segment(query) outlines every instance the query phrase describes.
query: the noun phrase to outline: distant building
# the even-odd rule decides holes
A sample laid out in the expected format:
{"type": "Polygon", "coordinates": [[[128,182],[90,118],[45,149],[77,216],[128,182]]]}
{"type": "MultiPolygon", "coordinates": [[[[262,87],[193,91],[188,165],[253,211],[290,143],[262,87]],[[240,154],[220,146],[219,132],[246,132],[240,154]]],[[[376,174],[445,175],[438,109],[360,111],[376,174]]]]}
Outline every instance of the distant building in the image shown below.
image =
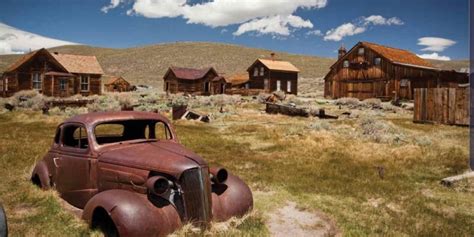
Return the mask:
{"type": "Polygon", "coordinates": [[[19,91],[24,90],[35,90],[47,96],[64,97],[80,94],[86,96],[101,93],[101,78],[103,71],[95,56],[72,55],[70,54],[51,53],[44,48],[25,55],[6,70],[0,80],[1,87],[0,95],[4,97],[10,96],[19,91]]]}
{"type": "Polygon", "coordinates": [[[261,89],[267,92],[279,91],[283,91],[289,94],[297,94],[298,78],[299,69],[289,62],[286,61],[276,60],[273,53],[271,59],[257,59],[247,70],[249,77],[249,89],[261,89]]]}
{"type": "Polygon", "coordinates": [[[226,80],[231,86],[233,88],[249,89],[249,76],[247,72],[244,73],[238,73],[225,78],[227,79],[226,80]]]}
{"type": "Polygon", "coordinates": [[[224,78],[218,75],[214,68],[198,69],[188,68],[174,67],[170,67],[167,71],[163,78],[164,82],[163,88],[165,92],[174,93],[186,93],[200,95],[225,94],[227,84],[224,78]]]}
{"type": "Polygon", "coordinates": [[[441,70],[434,67],[427,61],[419,57],[415,54],[406,50],[389,47],[367,42],[360,42],[347,52],[345,48],[341,47],[338,51],[338,59],[331,67],[329,73],[324,77],[325,84],[324,93],[325,97],[335,98],[350,97],[361,99],[373,98],[390,99],[396,98],[413,100],[414,88],[451,87],[455,87],[459,84],[468,82],[468,78],[466,73],[460,73],[453,71],[441,70]]]}
{"type": "Polygon", "coordinates": [[[113,77],[109,77],[104,83],[104,91],[109,92],[126,92],[131,90],[132,88],[131,84],[122,77],[118,77],[112,76],[113,77]]]}

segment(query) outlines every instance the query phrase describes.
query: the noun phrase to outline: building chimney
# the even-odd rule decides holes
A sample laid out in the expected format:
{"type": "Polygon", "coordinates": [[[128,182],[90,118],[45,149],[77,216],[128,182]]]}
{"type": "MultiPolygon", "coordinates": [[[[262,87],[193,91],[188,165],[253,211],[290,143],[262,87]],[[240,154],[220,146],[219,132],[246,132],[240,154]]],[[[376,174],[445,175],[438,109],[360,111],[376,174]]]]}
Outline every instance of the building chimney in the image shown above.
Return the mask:
{"type": "Polygon", "coordinates": [[[275,53],[273,52],[269,55],[271,55],[271,59],[274,60],[275,60],[275,53]]]}
{"type": "Polygon", "coordinates": [[[347,52],[347,51],[343,44],[342,44],[338,51],[338,59],[344,56],[347,52]]]}

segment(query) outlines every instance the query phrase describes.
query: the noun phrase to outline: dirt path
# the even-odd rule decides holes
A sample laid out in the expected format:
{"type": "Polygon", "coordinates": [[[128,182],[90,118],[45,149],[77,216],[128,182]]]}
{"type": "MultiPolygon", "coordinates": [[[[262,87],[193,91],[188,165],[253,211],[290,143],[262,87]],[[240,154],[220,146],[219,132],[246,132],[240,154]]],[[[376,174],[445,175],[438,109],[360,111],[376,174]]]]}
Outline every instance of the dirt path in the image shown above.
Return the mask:
{"type": "Polygon", "coordinates": [[[278,237],[289,236],[307,237],[322,236],[340,236],[339,232],[336,227],[333,221],[322,213],[314,213],[298,210],[296,207],[296,203],[292,202],[287,202],[285,206],[277,210],[269,215],[268,227],[272,236],[278,237]]]}

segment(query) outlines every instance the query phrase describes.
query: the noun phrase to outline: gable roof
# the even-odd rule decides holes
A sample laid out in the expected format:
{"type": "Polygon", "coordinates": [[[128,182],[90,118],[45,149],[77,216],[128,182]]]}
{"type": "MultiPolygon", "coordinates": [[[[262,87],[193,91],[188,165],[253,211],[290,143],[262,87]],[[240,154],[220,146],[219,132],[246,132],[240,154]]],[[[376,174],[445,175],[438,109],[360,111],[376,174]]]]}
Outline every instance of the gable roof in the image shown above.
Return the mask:
{"type": "Polygon", "coordinates": [[[283,61],[270,59],[258,59],[249,67],[248,71],[256,62],[260,62],[269,69],[272,70],[280,71],[295,72],[299,72],[299,69],[294,66],[294,65],[287,61],[283,61]]]}
{"type": "Polygon", "coordinates": [[[74,55],[68,54],[51,53],[43,48],[24,55],[24,56],[10,66],[6,71],[7,72],[13,71],[39,54],[44,53],[48,56],[52,58],[56,63],[70,73],[77,73],[98,74],[102,74],[104,73],[100,65],[95,56],[74,55]]]}
{"type": "Polygon", "coordinates": [[[77,55],[67,54],[53,53],[52,56],[64,67],[71,73],[77,73],[98,74],[102,74],[104,73],[96,57],[94,56],[77,55]]]}
{"type": "Polygon", "coordinates": [[[104,82],[104,85],[110,85],[119,81],[122,80],[127,83],[130,84],[129,82],[122,77],[120,76],[116,77],[118,76],[104,76],[107,78],[104,82]]]}
{"type": "Polygon", "coordinates": [[[249,81],[249,74],[247,73],[238,73],[233,75],[232,75],[226,79],[227,82],[232,84],[233,85],[240,85],[245,83],[249,81]]]}
{"type": "Polygon", "coordinates": [[[407,50],[390,47],[368,42],[359,42],[345,55],[337,60],[331,67],[332,68],[342,60],[348,56],[351,52],[359,46],[363,46],[368,48],[372,50],[392,63],[407,66],[414,67],[432,69],[436,69],[429,62],[419,57],[415,54],[407,50]]]}
{"type": "Polygon", "coordinates": [[[213,71],[217,76],[217,72],[211,67],[203,69],[184,68],[180,67],[177,67],[171,66],[165,76],[166,77],[171,70],[177,78],[180,79],[191,80],[195,80],[200,79],[204,77],[211,71],[213,71]]]}

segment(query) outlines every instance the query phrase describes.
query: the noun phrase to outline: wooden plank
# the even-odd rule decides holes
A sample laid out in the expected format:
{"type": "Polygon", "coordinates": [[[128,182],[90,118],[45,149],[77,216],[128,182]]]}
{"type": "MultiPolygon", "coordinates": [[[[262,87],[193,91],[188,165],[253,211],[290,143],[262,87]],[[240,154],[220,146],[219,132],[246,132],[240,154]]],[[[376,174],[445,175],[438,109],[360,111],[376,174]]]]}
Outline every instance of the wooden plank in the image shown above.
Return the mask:
{"type": "Polygon", "coordinates": [[[454,88],[448,88],[448,119],[447,123],[450,124],[455,124],[455,120],[456,106],[455,108],[456,100],[456,89],[454,88]]]}

